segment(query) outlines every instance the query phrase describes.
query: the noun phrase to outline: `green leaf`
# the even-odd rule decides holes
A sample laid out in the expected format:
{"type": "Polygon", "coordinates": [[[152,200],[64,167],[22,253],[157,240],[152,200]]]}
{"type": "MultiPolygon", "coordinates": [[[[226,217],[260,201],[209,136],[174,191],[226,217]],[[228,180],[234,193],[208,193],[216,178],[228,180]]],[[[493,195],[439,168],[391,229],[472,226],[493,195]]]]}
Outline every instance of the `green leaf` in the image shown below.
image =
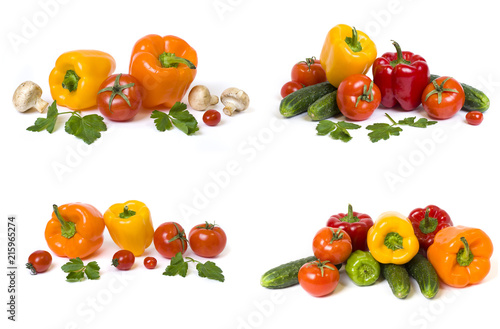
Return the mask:
{"type": "Polygon", "coordinates": [[[316,127],[317,133],[319,135],[326,135],[333,131],[336,127],[336,125],[334,122],[327,120],[321,120],[316,127]]]}
{"type": "Polygon", "coordinates": [[[437,121],[429,121],[429,120],[425,118],[421,118],[415,122],[416,117],[409,117],[398,121],[398,124],[402,125],[406,125],[414,127],[425,128],[431,125],[433,125],[437,123],[437,121]]]}
{"type": "Polygon", "coordinates": [[[172,276],[179,275],[183,277],[186,277],[188,268],[188,263],[184,261],[183,257],[181,252],[179,252],[171,259],[170,263],[165,270],[163,274],[163,275],[172,276]]]}
{"type": "Polygon", "coordinates": [[[357,129],[361,128],[361,126],[353,123],[349,123],[344,121],[340,121],[336,124],[340,127],[344,129],[349,129],[354,130],[352,129],[357,129]]]}
{"type": "Polygon", "coordinates": [[[88,144],[92,144],[96,140],[101,137],[101,131],[106,131],[107,129],[102,117],[96,114],[87,115],[82,117],[76,112],[71,115],[70,119],[66,122],[65,127],[65,131],[70,134],[75,136],[81,139],[88,144]]]}
{"type": "Polygon", "coordinates": [[[340,140],[344,142],[347,142],[351,140],[352,138],[348,131],[339,127],[330,133],[330,137],[336,140],[340,140]]]}
{"type": "Polygon", "coordinates": [[[171,130],[173,127],[169,117],[166,113],[156,110],[154,110],[151,115],[150,118],[156,119],[154,121],[157,130],[163,132],[167,130],[171,130]]]}
{"type": "Polygon", "coordinates": [[[208,260],[205,264],[198,262],[196,266],[196,268],[198,271],[198,276],[206,278],[216,280],[222,282],[224,282],[225,279],[221,269],[214,263],[208,260]]]}
{"type": "Polygon", "coordinates": [[[100,268],[97,263],[96,261],[93,261],[88,263],[85,269],[85,273],[90,280],[95,280],[100,278],[100,276],[99,272],[100,268]]]}
{"type": "Polygon", "coordinates": [[[375,124],[367,126],[366,129],[373,131],[368,134],[368,135],[370,139],[373,143],[378,141],[382,139],[385,140],[389,139],[392,136],[399,136],[399,134],[402,130],[401,128],[385,123],[375,123],[375,124]]]}
{"type": "Polygon", "coordinates": [[[74,259],[70,259],[69,261],[60,268],[66,273],[77,271],[78,271],[84,268],[84,264],[82,260],[78,257],[74,259]]]}
{"type": "Polygon", "coordinates": [[[54,101],[48,108],[47,113],[47,117],[45,118],[38,118],[33,125],[27,128],[28,131],[36,132],[40,132],[44,130],[47,130],[51,134],[54,130],[55,126],[59,113],[58,113],[56,101],[54,101]]]}
{"type": "Polygon", "coordinates": [[[80,270],[82,271],[70,272],[66,277],[66,281],[71,282],[78,282],[83,280],[84,278],[84,271],[80,270]]]}

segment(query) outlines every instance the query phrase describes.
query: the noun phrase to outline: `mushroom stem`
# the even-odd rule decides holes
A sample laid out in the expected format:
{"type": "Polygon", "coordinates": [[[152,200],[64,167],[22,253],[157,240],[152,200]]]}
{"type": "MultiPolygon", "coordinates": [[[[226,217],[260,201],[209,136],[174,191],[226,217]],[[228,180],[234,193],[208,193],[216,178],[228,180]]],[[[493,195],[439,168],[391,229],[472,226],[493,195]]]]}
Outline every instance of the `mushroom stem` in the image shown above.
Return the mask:
{"type": "Polygon", "coordinates": [[[235,112],[236,108],[234,105],[235,104],[230,104],[228,103],[223,109],[223,111],[226,115],[231,116],[235,112]]]}
{"type": "Polygon", "coordinates": [[[33,106],[38,112],[42,113],[48,106],[50,104],[41,98],[39,98],[36,102],[34,106],[33,106]]]}

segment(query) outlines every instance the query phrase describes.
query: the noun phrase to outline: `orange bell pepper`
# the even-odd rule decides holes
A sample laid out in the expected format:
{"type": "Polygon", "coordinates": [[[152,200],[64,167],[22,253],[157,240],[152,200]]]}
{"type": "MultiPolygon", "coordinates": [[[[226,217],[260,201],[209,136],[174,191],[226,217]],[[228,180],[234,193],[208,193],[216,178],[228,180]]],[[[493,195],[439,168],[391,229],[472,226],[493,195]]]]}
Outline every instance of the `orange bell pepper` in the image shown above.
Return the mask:
{"type": "Polygon", "coordinates": [[[455,287],[464,287],[470,284],[477,284],[486,277],[490,270],[490,258],[493,252],[493,245],[491,240],[483,231],[479,229],[460,226],[455,227],[451,226],[443,229],[436,234],[434,242],[427,250],[427,256],[442,281],[448,285],[455,287]]]}
{"type": "Polygon", "coordinates": [[[57,256],[62,257],[74,258],[78,257],[83,258],[87,257],[99,249],[103,243],[103,234],[105,226],[102,214],[94,207],[88,204],[80,203],[71,203],[60,206],[54,205],[53,210],[52,217],[47,224],[45,231],[45,238],[49,247],[57,256]]]}
{"type": "Polygon", "coordinates": [[[137,41],[132,51],[129,69],[129,73],[140,81],[144,88],[144,93],[142,103],[143,107],[150,108],[163,105],[170,109],[177,102],[181,101],[195,77],[197,72],[196,67],[198,63],[197,54],[195,50],[185,41],[175,36],[162,36],[152,34],[144,37],[137,41]]]}

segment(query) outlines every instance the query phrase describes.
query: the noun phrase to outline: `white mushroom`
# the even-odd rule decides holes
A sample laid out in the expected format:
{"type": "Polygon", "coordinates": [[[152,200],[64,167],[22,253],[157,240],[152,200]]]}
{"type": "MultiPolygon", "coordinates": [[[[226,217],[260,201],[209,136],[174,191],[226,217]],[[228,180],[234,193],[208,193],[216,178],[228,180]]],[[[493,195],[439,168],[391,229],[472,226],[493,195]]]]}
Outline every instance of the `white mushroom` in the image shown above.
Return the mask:
{"type": "Polygon", "coordinates": [[[37,111],[42,112],[48,107],[48,103],[41,98],[42,90],[39,85],[31,81],[27,81],[20,84],[14,93],[13,98],[13,103],[15,108],[20,112],[24,112],[34,107],[37,111]]]}
{"type": "Polygon", "coordinates": [[[249,97],[244,91],[237,88],[232,87],[223,91],[221,95],[221,101],[225,106],[223,111],[226,115],[230,116],[236,111],[243,111],[247,109],[249,105],[249,97]]]}
{"type": "Polygon", "coordinates": [[[196,110],[201,111],[205,111],[209,107],[218,103],[220,99],[215,95],[211,95],[209,89],[205,86],[201,85],[197,85],[192,88],[188,96],[188,101],[191,107],[196,110]]]}

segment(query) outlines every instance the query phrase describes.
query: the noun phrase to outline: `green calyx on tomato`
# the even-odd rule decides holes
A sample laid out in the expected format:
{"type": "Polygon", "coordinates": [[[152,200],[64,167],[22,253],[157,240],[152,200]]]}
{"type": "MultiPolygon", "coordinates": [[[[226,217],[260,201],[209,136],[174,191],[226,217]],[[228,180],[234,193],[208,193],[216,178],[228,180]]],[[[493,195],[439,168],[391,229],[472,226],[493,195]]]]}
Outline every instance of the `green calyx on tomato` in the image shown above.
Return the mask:
{"type": "Polygon", "coordinates": [[[119,217],[123,219],[127,219],[135,215],[136,213],[135,211],[128,209],[128,206],[125,206],[123,212],[119,214],[119,217]]]}
{"type": "Polygon", "coordinates": [[[457,262],[460,266],[469,266],[472,262],[474,258],[474,256],[471,251],[468,243],[465,237],[460,237],[461,242],[464,244],[464,248],[461,248],[458,252],[456,256],[457,262]]]}
{"type": "Polygon", "coordinates": [[[450,79],[451,79],[451,77],[447,77],[439,86],[435,80],[432,81],[433,87],[434,85],[434,90],[430,91],[426,96],[425,101],[427,101],[429,97],[433,95],[433,94],[437,94],[438,100],[438,104],[441,104],[443,91],[444,92],[460,93],[457,89],[451,88],[444,88],[445,83],[450,79]]]}
{"type": "Polygon", "coordinates": [[[187,248],[188,239],[186,237],[184,230],[180,230],[179,226],[175,223],[173,223],[177,231],[177,233],[175,236],[168,240],[168,243],[170,243],[178,239],[180,240],[182,247],[182,252],[184,252],[187,248]]]}
{"type": "Polygon", "coordinates": [[[363,92],[359,97],[358,95],[357,100],[355,104],[355,107],[357,107],[360,101],[371,102],[373,101],[373,97],[372,92],[374,83],[371,81],[369,86],[368,91],[366,85],[363,85],[363,92]]]}
{"type": "Polygon", "coordinates": [[[332,244],[334,242],[343,238],[344,234],[340,228],[336,231],[332,228],[330,228],[330,229],[332,233],[332,237],[329,243],[332,244]]]}
{"type": "Polygon", "coordinates": [[[386,236],[384,240],[384,245],[388,248],[394,251],[398,249],[403,249],[403,238],[399,233],[395,232],[391,232],[386,235],[386,236]]]}
{"type": "Polygon", "coordinates": [[[112,114],[113,113],[111,110],[112,103],[117,94],[118,95],[123,98],[130,108],[131,104],[128,98],[122,91],[126,89],[134,86],[135,84],[136,83],[131,83],[123,85],[120,85],[119,79],[120,80],[122,74],[118,74],[116,77],[114,84],[112,87],[107,87],[102,89],[97,93],[99,94],[103,92],[108,92],[108,91],[112,92],[112,93],[109,99],[109,110],[112,114]]]}
{"type": "Polygon", "coordinates": [[[355,27],[353,27],[352,30],[352,37],[347,37],[346,36],[345,41],[353,52],[358,52],[362,51],[362,47],[361,44],[358,39],[358,35],[357,31],[355,27]]]}
{"type": "Polygon", "coordinates": [[[339,218],[340,221],[350,223],[355,223],[360,221],[360,219],[356,216],[353,213],[353,208],[351,204],[349,204],[348,207],[348,211],[347,215],[341,218],[339,218]]]}
{"type": "Polygon", "coordinates": [[[338,269],[334,266],[328,264],[326,263],[331,263],[331,262],[327,260],[325,261],[318,261],[316,262],[316,266],[317,266],[321,273],[321,276],[324,277],[324,270],[325,268],[329,269],[333,271],[337,270],[338,269]]]}
{"type": "Polygon", "coordinates": [[[308,69],[309,72],[311,69],[311,65],[312,65],[316,63],[316,59],[315,56],[310,57],[312,58],[307,58],[305,59],[307,60],[298,62],[298,64],[305,63],[307,65],[308,69]]]}
{"type": "Polygon", "coordinates": [[[411,63],[411,62],[405,59],[404,59],[400,45],[395,41],[393,40],[391,40],[396,49],[397,53],[397,59],[394,60],[390,62],[390,64],[393,68],[395,67],[399,64],[403,64],[410,65],[411,63]]]}
{"type": "Polygon", "coordinates": [[[187,65],[190,69],[196,69],[196,66],[190,61],[184,58],[176,56],[174,53],[170,53],[164,52],[159,56],[159,63],[160,61],[162,67],[165,68],[177,68],[179,64],[183,64],[187,65]]]}
{"type": "Polygon", "coordinates": [[[434,232],[436,229],[438,225],[438,221],[436,218],[430,217],[429,216],[430,208],[426,208],[425,216],[423,220],[420,221],[419,226],[420,231],[424,234],[428,234],[434,232]]]}
{"type": "Polygon", "coordinates": [[[66,89],[70,92],[77,90],[78,84],[80,78],[76,73],[74,70],[67,70],[62,83],[62,87],[66,89]]]}

